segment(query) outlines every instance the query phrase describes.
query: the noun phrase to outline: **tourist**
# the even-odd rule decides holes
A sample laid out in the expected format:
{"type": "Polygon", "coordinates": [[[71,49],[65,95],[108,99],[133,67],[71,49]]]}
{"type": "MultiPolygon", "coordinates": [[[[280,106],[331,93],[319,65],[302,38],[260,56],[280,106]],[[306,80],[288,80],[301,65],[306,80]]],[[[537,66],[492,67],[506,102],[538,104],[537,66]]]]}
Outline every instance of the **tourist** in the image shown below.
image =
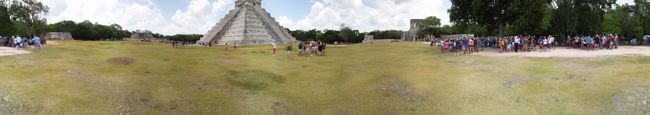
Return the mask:
{"type": "Polygon", "coordinates": [[[607,40],[606,44],[608,45],[607,48],[607,49],[611,49],[609,50],[613,49],[613,41],[612,43],[613,39],[613,38],[611,34],[607,36],[607,40]]]}
{"type": "Polygon", "coordinates": [[[298,47],[299,48],[298,51],[299,54],[297,55],[302,56],[303,54],[303,52],[304,42],[300,41],[302,42],[299,42],[298,47]]]}
{"type": "Polygon", "coordinates": [[[463,37],[461,41],[462,42],[462,46],[463,54],[466,54],[467,53],[467,49],[468,43],[467,44],[468,41],[466,37],[463,37]]]}
{"type": "Polygon", "coordinates": [[[593,47],[593,41],[592,43],[593,38],[591,38],[591,35],[588,35],[586,40],[585,40],[587,43],[587,51],[592,50],[593,50],[594,45],[593,47]]]}
{"type": "Polygon", "coordinates": [[[449,51],[449,39],[445,39],[442,44],[442,50],[439,52],[442,52],[442,54],[446,54],[447,52],[448,49],[449,51]]]}
{"type": "Polygon", "coordinates": [[[549,41],[548,48],[549,50],[552,49],[555,44],[555,38],[553,36],[549,35],[548,36],[549,41]]]}
{"type": "Polygon", "coordinates": [[[520,40],[519,36],[516,36],[514,39],[514,51],[517,52],[519,51],[519,48],[518,47],[521,42],[521,38],[520,40]]]}
{"type": "Polygon", "coordinates": [[[506,48],[505,39],[502,37],[498,39],[498,45],[500,49],[500,53],[502,53],[506,51],[506,48]]]}
{"type": "Polygon", "coordinates": [[[601,42],[600,35],[596,35],[594,38],[594,49],[599,49],[601,44],[601,42]]]}
{"type": "Polygon", "coordinates": [[[521,40],[523,41],[521,41],[523,46],[522,45],[523,52],[529,52],[528,42],[529,36],[525,36],[527,37],[523,37],[521,40]]]}
{"type": "Polygon", "coordinates": [[[14,37],[14,47],[15,45],[16,49],[20,49],[20,47],[21,49],[20,44],[22,40],[20,37],[14,37]]]}
{"type": "Polygon", "coordinates": [[[468,54],[470,54],[474,52],[474,48],[476,44],[475,44],[474,40],[475,41],[473,37],[470,37],[468,40],[468,54]]]}
{"type": "Polygon", "coordinates": [[[463,50],[462,47],[462,40],[455,40],[454,45],[455,49],[454,47],[455,51],[454,50],[455,54],[455,55],[459,55],[459,53],[463,50]]]}
{"type": "Polygon", "coordinates": [[[528,43],[529,47],[528,52],[535,51],[536,37],[535,36],[531,36],[531,37],[528,42],[529,44],[528,43]]]}
{"type": "Polygon", "coordinates": [[[35,36],[32,40],[32,42],[36,48],[41,49],[41,39],[37,36],[35,36]]]}
{"type": "Polygon", "coordinates": [[[620,41],[621,43],[621,40],[618,36],[618,34],[614,34],[614,49],[618,49],[618,45],[620,41]]]}
{"type": "Polygon", "coordinates": [[[475,38],[474,41],[474,52],[477,53],[482,49],[483,49],[483,46],[481,42],[481,38],[475,38]]]}
{"type": "Polygon", "coordinates": [[[287,44],[287,55],[288,57],[291,56],[292,46],[292,44],[287,44]]]}
{"type": "Polygon", "coordinates": [[[277,48],[276,50],[277,47],[274,39],[272,43],[272,48],[273,56],[276,56],[276,52],[277,48]]]}

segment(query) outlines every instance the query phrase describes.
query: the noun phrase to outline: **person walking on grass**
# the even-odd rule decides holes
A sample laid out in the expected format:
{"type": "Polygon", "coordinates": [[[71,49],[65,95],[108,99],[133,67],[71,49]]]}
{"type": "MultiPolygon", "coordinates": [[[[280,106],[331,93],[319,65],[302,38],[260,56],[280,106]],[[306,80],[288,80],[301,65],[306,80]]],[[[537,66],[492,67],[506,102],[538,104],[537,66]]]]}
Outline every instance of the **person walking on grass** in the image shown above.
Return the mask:
{"type": "Polygon", "coordinates": [[[303,52],[304,42],[299,42],[298,47],[298,55],[301,56],[303,55],[303,52]]]}
{"type": "Polygon", "coordinates": [[[273,40],[272,45],[272,50],[273,56],[276,56],[276,52],[277,48],[275,41],[276,40],[273,40]]]}
{"type": "Polygon", "coordinates": [[[290,57],[291,55],[292,48],[292,44],[287,44],[287,56],[290,57]]]}
{"type": "Polygon", "coordinates": [[[448,52],[449,46],[449,40],[445,40],[441,46],[442,46],[441,51],[442,54],[446,54],[447,50],[448,52]]]}

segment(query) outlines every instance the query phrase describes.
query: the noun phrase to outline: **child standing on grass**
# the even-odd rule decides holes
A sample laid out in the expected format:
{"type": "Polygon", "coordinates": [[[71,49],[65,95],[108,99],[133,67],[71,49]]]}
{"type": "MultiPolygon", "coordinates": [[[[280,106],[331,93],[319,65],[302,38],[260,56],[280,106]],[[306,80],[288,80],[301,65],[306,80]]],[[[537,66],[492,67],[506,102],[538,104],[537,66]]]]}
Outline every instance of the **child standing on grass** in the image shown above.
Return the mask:
{"type": "Polygon", "coordinates": [[[289,57],[291,54],[292,48],[292,44],[287,44],[287,56],[289,57]]]}

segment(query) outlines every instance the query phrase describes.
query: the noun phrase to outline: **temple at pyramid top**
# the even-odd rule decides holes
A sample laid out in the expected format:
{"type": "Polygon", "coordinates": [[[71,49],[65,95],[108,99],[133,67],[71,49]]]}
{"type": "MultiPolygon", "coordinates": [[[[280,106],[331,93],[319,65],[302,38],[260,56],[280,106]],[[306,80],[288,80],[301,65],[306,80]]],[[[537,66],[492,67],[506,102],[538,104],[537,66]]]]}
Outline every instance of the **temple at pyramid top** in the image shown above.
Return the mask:
{"type": "Polygon", "coordinates": [[[270,14],[265,11],[261,6],[261,0],[237,0],[235,4],[235,8],[232,10],[219,22],[198,41],[198,44],[206,45],[210,43],[215,44],[223,45],[227,43],[229,44],[246,45],[253,45],[270,44],[273,42],[280,44],[285,44],[292,43],[297,40],[287,32],[288,31],[272,18],[270,14]]]}

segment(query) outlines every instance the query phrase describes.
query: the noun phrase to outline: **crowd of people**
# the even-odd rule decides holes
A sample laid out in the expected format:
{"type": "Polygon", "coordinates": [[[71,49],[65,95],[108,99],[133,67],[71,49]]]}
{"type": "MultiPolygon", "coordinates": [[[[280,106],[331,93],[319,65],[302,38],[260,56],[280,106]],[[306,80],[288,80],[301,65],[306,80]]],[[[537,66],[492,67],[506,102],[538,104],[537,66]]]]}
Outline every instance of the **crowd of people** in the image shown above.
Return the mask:
{"type": "Polygon", "coordinates": [[[497,39],[495,44],[498,46],[499,50],[500,53],[507,52],[528,52],[537,51],[538,47],[541,52],[545,52],[550,51],[555,45],[556,47],[556,38],[550,35],[546,36],[538,36],[540,37],[532,36],[525,36],[521,35],[523,36],[514,36],[502,37],[498,39],[497,39]]]}
{"type": "MultiPolygon", "coordinates": [[[[444,54],[451,52],[455,54],[455,55],[459,55],[461,51],[464,54],[478,53],[483,47],[484,42],[479,38],[475,38],[472,36],[468,37],[463,37],[460,39],[450,39],[440,40],[438,44],[442,47],[440,51],[444,54]]],[[[432,40],[431,45],[432,47],[435,43],[435,40],[432,40]]]]}
{"type": "MultiPolygon", "coordinates": [[[[524,35],[499,37],[484,37],[464,36],[457,39],[440,39],[432,40],[430,46],[439,46],[443,54],[451,53],[455,55],[477,53],[483,50],[484,47],[490,47],[498,49],[500,53],[521,52],[535,52],[533,51],[547,52],[562,44],[570,48],[582,49],[587,51],[599,49],[617,49],[621,43],[622,45],[620,36],[613,34],[592,34],[588,35],[582,35],[566,36],[564,44],[563,42],[551,35],[539,36],[524,35]]],[[[650,47],[650,35],[645,35],[642,42],[646,42],[650,47]]],[[[634,41],[630,43],[634,43],[634,41]]]]}
{"type": "Polygon", "coordinates": [[[32,38],[24,38],[19,36],[15,36],[11,37],[0,36],[0,46],[10,47],[14,47],[17,49],[22,49],[29,48],[32,46],[35,48],[40,49],[45,41],[46,40],[44,40],[37,36],[35,36],[32,38]]]}
{"type": "MultiPolygon", "coordinates": [[[[308,42],[300,42],[298,45],[298,55],[301,56],[325,56],[326,53],[325,52],[327,46],[326,43],[322,42],[310,41],[306,41],[308,42]]],[[[287,47],[289,54],[292,48],[292,46],[290,45],[287,47]]]]}
{"type": "Polygon", "coordinates": [[[570,47],[575,48],[587,50],[604,49],[617,49],[620,43],[620,38],[618,35],[614,34],[614,35],[611,34],[607,35],[597,34],[594,36],[590,35],[572,36],[568,36],[566,37],[570,39],[567,39],[566,43],[570,45],[570,47]]]}

